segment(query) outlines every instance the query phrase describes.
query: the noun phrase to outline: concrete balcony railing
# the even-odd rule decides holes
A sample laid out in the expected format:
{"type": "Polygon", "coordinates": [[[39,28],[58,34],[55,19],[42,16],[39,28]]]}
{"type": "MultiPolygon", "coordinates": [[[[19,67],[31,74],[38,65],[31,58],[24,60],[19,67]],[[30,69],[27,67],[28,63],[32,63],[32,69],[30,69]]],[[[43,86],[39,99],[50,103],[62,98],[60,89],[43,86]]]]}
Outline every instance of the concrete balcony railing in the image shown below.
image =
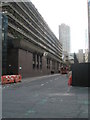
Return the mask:
{"type": "Polygon", "coordinates": [[[28,35],[20,29],[19,29],[15,26],[10,23],[8,23],[8,27],[9,25],[10,27],[18,32],[23,35],[27,38],[31,40],[32,40],[32,42],[37,44],[39,43],[35,41],[32,37],[28,35]]]}
{"type": "MultiPolygon", "coordinates": [[[[50,44],[46,50],[47,50],[56,56],[59,57],[57,51],[55,50],[55,52],[53,52],[54,50],[47,49],[50,47],[50,44]],[[52,51],[52,52],[51,52],[52,51]]],[[[22,30],[19,29],[15,29],[18,30],[18,32],[20,32],[22,34],[27,37],[27,34],[25,34],[22,30]]],[[[34,34],[35,37],[38,37],[34,34]]],[[[33,38],[34,42],[36,41],[33,38]]],[[[25,27],[27,28],[26,26],[24,26],[24,29],[25,27]]],[[[14,26],[13,28],[15,28],[14,26]]],[[[29,38],[31,38],[29,37],[29,38]]],[[[42,47],[43,45],[41,47],[42,47]]],[[[13,15],[12,15],[13,16],[13,15]]],[[[16,19],[15,20],[16,20],[16,19]]],[[[20,23],[19,23],[20,24],[20,23]]],[[[21,24],[22,24],[22,23],[21,24]]],[[[10,24],[9,24],[10,25],[10,24]]],[[[22,26],[22,25],[21,25],[22,26]]],[[[45,48],[44,48],[45,49],[45,48]]]]}
{"type": "MultiPolygon", "coordinates": [[[[26,10],[22,8],[19,4],[20,3],[17,3],[20,8],[25,12],[25,15],[26,13],[28,17],[34,21],[32,22],[34,22],[36,23],[35,24],[39,25],[35,22],[36,21],[34,20],[31,18],[34,16],[30,17],[32,16],[28,16],[30,15],[25,11],[26,10]]],[[[39,24],[39,21],[36,16],[34,15],[35,17],[35,19],[37,19],[37,20],[39,24]]],[[[33,12],[28,8],[30,12],[32,12],[32,14],[34,14],[33,12]]],[[[43,31],[43,29],[45,30],[45,28],[43,28],[40,29],[43,31]]],[[[47,35],[46,32],[43,33],[47,35]]],[[[50,36],[48,36],[50,39],[51,40],[50,36]]],[[[38,26],[39,28],[41,27],[39,26],[38,26]]],[[[41,23],[40,22],[40,24],[41,24],[41,23]]],[[[42,25],[42,27],[43,27],[43,26],[42,25]]],[[[55,36],[54,37],[55,39],[55,36]]],[[[47,39],[47,41],[48,41],[48,40],[47,39]]],[[[53,40],[52,41],[53,43],[53,40]]]]}
{"type": "MultiPolygon", "coordinates": [[[[9,15],[10,17],[21,25],[21,27],[25,28],[27,30],[36,37],[40,40],[41,40],[41,42],[44,42],[42,43],[46,44],[45,41],[42,41],[42,39],[41,39],[29,29],[27,28],[29,27],[27,27],[17,19],[12,15],[13,14],[8,13],[8,17],[9,15]]],[[[19,26],[18,25],[18,27],[19,27],[19,26]]]]}
{"type": "Polygon", "coordinates": [[[40,43],[40,44],[37,42],[32,38],[21,30],[19,29],[15,26],[10,23],[8,23],[8,25],[18,32],[23,35],[29,39],[31,39],[35,42],[34,43],[36,42],[37,45],[49,52],[58,58],[60,57],[54,52],[46,47],[46,48],[42,46],[44,45],[40,43]]]}
{"type": "MultiPolygon", "coordinates": [[[[31,16],[29,16],[26,11],[24,11],[26,10],[22,8],[19,4],[20,3],[17,3],[20,8],[26,13],[24,14],[27,14],[27,16],[31,19],[32,19],[33,22],[35,22],[35,24],[39,25],[34,21],[36,20],[33,20],[31,16]]],[[[47,37],[46,40],[50,43],[48,44],[52,44],[50,42],[51,39],[50,36],[48,36],[50,40],[48,41],[47,37]]],[[[40,33],[39,34],[43,36],[44,38],[43,34],[41,34],[38,30],[36,31],[40,33]]],[[[46,34],[47,35],[45,31],[44,34],[46,34]]],[[[37,20],[38,22],[40,21],[38,20],[37,20]]],[[[39,28],[41,27],[39,26],[38,26],[39,28]]],[[[36,29],[35,26],[34,29],[36,29]]],[[[44,30],[42,29],[41,29],[42,31],[44,30]]],[[[58,47],[54,48],[57,49],[57,48],[58,47]]],[[[53,47],[55,47],[54,45],[53,47]]],[[[30,10],[30,9],[29,8],[29,10],[30,10]]],[[[32,12],[32,14],[33,14],[33,13],[32,12]]],[[[35,15],[35,17],[36,17],[36,16],[35,15]]],[[[33,26],[32,25],[32,27],[33,27],[33,26]]],[[[60,50],[61,50],[61,49],[60,48],[60,50]]]]}
{"type": "MultiPolygon", "coordinates": [[[[25,27],[27,26],[24,26],[24,24],[19,22],[17,19],[13,17],[13,14],[12,16],[14,20],[18,21],[19,23],[25,27]]],[[[48,43],[48,47],[50,47],[51,49],[51,47],[48,43]]],[[[54,51],[58,54],[56,50],[54,51]]],[[[8,15],[10,15],[9,13],[8,15]]],[[[28,28],[26,28],[26,29],[27,29],[28,28]]],[[[53,51],[53,48],[52,49],[53,51]]]]}
{"type": "MultiPolygon", "coordinates": [[[[24,18],[24,16],[20,15],[21,17],[24,18],[24,20],[28,21],[24,18]]],[[[56,46],[54,51],[56,51],[56,46]]],[[[52,49],[53,49],[53,46],[52,49]]],[[[17,11],[17,12],[19,12],[17,11]]],[[[19,13],[18,14],[19,14],[19,13]]],[[[30,23],[29,24],[30,24],[30,23]]],[[[34,29],[35,29],[35,28],[34,29]]],[[[47,43],[46,43],[47,44],[47,43]]]]}
{"type": "MultiPolygon", "coordinates": [[[[25,13],[26,14],[28,15],[26,11],[19,5],[19,6],[25,13]]],[[[35,24],[39,25],[34,21],[31,17],[31,16],[29,16],[31,20],[32,19],[33,21],[34,22],[35,22],[35,24]]],[[[57,47],[53,46],[54,48],[60,50],[61,51],[63,49],[58,49],[57,47]]],[[[50,42],[50,40],[48,41],[49,40],[45,38],[48,42],[50,42]]],[[[46,34],[47,35],[45,31],[44,34],[45,35],[46,34]]],[[[49,35],[48,37],[51,39],[49,35]]],[[[31,10],[32,14],[34,13],[32,12],[31,10]]],[[[26,18],[23,16],[22,16],[22,17],[26,18]]],[[[39,26],[38,26],[39,28],[41,27],[39,26]]],[[[26,22],[26,19],[24,19],[25,20],[26,22]]],[[[43,31],[42,28],[41,30],[43,31]]],[[[43,34],[41,34],[42,35],[43,37],[43,34]]],[[[13,7],[12,8],[13,10],[13,7]]],[[[14,10],[15,10],[15,9],[14,8],[14,10]]],[[[30,10],[30,9],[29,8],[29,10],[30,10]]],[[[20,15],[20,14],[19,13],[19,15],[20,15]]],[[[36,16],[35,15],[35,17],[36,17],[36,16]]],[[[27,21],[27,22],[28,22],[29,21],[27,21]]],[[[39,21],[38,20],[38,22],[39,22],[39,21]]],[[[35,27],[34,28],[35,30],[35,27]]],[[[40,35],[40,32],[39,33],[40,35]]],[[[61,48],[61,47],[60,46],[60,48],[61,48]]]]}

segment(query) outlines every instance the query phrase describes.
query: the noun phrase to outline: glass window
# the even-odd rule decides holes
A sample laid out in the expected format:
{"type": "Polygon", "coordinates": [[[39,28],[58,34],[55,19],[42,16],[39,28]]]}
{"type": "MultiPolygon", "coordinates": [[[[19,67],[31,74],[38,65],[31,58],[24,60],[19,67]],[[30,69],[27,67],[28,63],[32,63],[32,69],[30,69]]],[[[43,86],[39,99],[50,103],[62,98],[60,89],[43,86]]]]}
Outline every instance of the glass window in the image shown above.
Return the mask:
{"type": "Polygon", "coordinates": [[[35,58],[35,54],[33,52],[33,69],[35,69],[35,60],[36,62],[35,58]]]}
{"type": "Polygon", "coordinates": [[[40,69],[42,69],[42,56],[40,56],[40,69]]]}

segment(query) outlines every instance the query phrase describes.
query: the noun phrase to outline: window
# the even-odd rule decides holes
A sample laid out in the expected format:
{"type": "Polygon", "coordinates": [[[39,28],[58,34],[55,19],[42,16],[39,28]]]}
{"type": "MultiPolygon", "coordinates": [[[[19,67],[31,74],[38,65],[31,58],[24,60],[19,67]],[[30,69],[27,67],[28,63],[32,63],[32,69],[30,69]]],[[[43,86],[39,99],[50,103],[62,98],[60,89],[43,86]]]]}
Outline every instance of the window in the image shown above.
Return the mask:
{"type": "Polygon", "coordinates": [[[42,69],[42,56],[40,56],[40,69],[42,69]]]}
{"type": "Polygon", "coordinates": [[[37,53],[36,57],[37,55],[37,60],[36,65],[37,63],[37,69],[39,69],[39,55],[37,53]]]}
{"type": "Polygon", "coordinates": [[[57,71],[59,68],[59,62],[57,62],[57,71]]]}
{"type": "Polygon", "coordinates": [[[47,69],[50,69],[50,60],[51,59],[47,58],[47,69]]]}
{"type": "Polygon", "coordinates": [[[48,68],[48,57],[47,59],[47,70],[48,68]]]}
{"type": "Polygon", "coordinates": [[[54,71],[55,67],[55,62],[56,61],[52,60],[52,68],[54,71]]]}
{"type": "Polygon", "coordinates": [[[38,69],[42,69],[42,56],[38,54],[33,53],[33,69],[36,69],[34,68],[38,69]]]}
{"type": "Polygon", "coordinates": [[[35,58],[35,54],[33,52],[33,69],[35,69],[35,65],[36,59],[35,58]]]}

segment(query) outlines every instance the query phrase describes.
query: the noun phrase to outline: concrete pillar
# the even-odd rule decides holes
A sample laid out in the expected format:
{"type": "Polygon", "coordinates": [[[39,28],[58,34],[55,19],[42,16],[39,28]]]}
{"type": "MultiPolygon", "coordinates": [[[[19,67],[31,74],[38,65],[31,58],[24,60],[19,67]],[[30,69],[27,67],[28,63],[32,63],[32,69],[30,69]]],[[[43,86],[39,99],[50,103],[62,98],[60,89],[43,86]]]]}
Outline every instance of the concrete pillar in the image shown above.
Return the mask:
{"type": "Polygon", "coordinates": [[[0,77],[2,74],[2,14],[0,12],[0,77]]]}
{"type": "MultiPolygon", "coordinates": [[[[2,74],[2,14],[0,12],[0,77],[2,74]]],[[[2,120],[2,89],[0,89],[0,117],[2,120]]],[[[0,81],[1,83],[1,78],[0,81]]],[[[1,88],[1,84],[0,86],[1,88]]]]}

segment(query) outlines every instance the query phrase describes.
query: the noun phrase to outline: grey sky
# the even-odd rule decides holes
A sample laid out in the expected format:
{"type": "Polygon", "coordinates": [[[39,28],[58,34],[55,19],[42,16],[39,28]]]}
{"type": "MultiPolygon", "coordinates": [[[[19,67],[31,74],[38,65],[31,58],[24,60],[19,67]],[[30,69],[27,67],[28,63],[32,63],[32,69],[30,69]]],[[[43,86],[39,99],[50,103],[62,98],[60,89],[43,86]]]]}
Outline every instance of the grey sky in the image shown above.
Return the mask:
{"type": "Polygon", "coordinates": [[[45,20],[51,29],[57,37],[58,39],[59,37],[59,33],[58,29],[59,30],[58,26],[62,23],[66,23],[65,24],[70,26],[71,30],[71,52],[77,52],[79,48],[80,49],[85,49],[85,34],[87,30],[88,32],[88,26],[87,21],[88,23],[87,17],[88,19],[87,14],[87,0],[31,0],[33,4],[34,4],[45,20]]]}

